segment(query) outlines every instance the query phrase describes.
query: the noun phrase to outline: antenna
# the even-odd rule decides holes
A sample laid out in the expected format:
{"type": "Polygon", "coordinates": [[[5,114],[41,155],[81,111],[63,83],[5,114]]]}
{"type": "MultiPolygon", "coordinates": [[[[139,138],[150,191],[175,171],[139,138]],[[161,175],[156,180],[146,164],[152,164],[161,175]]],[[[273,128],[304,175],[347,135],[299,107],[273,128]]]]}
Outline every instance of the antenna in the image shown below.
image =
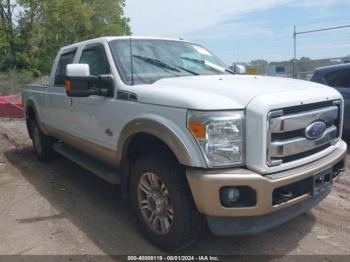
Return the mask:
{"type": "Polygon", "coordinates": [[[132,83],[130,84],[134,85],[134,73],[133,60],[133,56],[132,43],[132,39],[130,36],[129,41],[130,39],[130,54],[131,70],[131,79],[132,77],[131,81],[132,83]]]}

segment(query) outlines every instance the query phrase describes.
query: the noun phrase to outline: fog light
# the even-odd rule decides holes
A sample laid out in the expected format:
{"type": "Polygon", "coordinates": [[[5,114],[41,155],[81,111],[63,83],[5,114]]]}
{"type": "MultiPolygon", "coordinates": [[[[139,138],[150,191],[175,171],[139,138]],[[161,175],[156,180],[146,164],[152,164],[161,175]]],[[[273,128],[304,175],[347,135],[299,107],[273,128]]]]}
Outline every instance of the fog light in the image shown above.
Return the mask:
{"type": "Polygon", "coordinates": [[[239,199],[240,195],[240,191],[238,188],[234,187],[226,187],[221,190],[221,199],[225,207],[226,206],[233,206],[239,199]]]}
{"type": "Polygon", "coordinates": [[[227,187],[222,187],[220,190],[220,199],[221,205],[227,208],[251,207],[252,207],[256,205],[256,191],[253,189],[247,186],[225,186],[227,187]]]}

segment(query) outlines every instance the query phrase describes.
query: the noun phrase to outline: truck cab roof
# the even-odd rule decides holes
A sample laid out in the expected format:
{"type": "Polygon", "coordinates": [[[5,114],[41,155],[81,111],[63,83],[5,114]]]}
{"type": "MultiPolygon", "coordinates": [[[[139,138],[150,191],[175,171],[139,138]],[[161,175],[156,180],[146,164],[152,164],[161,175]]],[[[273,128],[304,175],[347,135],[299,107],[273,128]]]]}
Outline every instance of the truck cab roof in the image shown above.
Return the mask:
{"type": "Polygon", "coordinates": [[[78,47],[82,45],[90,44],[98,42],[109,42],[115,40],[130,40],[128,39],[137,40],[157,40],[172,41],[185,42],[189,42],[182,39],[171,38],[161,37],[141,36],[105,36],[107,37],[103,37],[91,39],[84,41],[76,43],[66,46],[62,47],[61,50],[65,50],[74,48],[78,47]]]}

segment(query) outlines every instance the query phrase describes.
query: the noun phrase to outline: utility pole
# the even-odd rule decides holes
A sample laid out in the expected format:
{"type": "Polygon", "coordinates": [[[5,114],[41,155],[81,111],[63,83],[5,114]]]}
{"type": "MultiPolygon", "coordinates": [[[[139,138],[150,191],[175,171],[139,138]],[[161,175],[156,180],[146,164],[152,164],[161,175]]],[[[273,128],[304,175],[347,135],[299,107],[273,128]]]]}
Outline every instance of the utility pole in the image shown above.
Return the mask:
{"type": "Polygon", "coordinates": [[[296,58],[297,60],[296,47],[296,36],[297,34],[296,29],[296,25],[294,25],[294,31],[293,35],[294,41],[294,51],[293,66],[293,78],[297,78],[297,63],[296,58]]]}

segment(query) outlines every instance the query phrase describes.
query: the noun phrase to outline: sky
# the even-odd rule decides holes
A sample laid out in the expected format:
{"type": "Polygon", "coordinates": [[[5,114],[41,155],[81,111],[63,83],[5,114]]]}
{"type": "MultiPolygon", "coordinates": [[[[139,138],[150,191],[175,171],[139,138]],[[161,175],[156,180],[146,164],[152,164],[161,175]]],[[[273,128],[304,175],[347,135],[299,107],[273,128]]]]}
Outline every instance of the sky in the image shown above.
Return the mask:
{"type": "MultiPolygon", "coordinates": [[[[235,62],[247,62],[257,59],[264,59],[270,61],[288,60],[293,58],[293,29],[295,24],[297,32],[343,25],[350,25],[350,0],[213,0],[126,0],[125,15],[131,19],[130,25],[134,36],[155,36],[180,38],[203,45],[218,56],[228,64],[235,62]]],[[[297,35],[297,57],[324,58],[342,57],[350,54],[350,28],[307,34],[297,35]]]]}

